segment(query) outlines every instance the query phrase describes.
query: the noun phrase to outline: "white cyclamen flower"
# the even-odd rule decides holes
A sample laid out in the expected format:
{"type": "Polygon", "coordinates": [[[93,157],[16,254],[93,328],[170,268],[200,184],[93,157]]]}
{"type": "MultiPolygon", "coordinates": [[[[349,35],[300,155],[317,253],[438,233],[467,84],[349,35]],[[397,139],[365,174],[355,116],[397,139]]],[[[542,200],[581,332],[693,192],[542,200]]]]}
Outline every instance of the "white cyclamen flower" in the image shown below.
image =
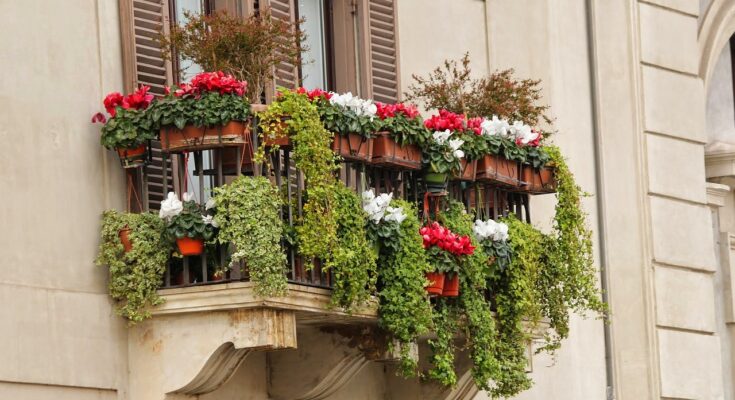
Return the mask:
{"type": "Polygon", "coordinates": [[[165,200],[161,201],[161,205],[159,213],[159,217],[163,219],[169,219],[177,215],[183,211],[183,203],[179,200],[174,192],[169,192],[165,200]]]}
{"type": "Polygon", "coordinates": [[[444,131],[435,131],[432,136],[435,141],[440,144],[444,144],[449,138],[451,135],[451,131],[448,129],[444,131]]]}
{"type": "Polygon", "coordinates": [[[473,230],[480,241],[486,240],[486,239],[490,238],[495,235],[496,231],[496,225],[495,221],[491,220],[484,221],[477,219],[473,226],[473,230]]]}
{"type": "Polygon", "coordinates": [[[188,193],[184,193],[182,196],[183,201],[186,202],[194,200],[194,196],[193,193],[187,192],[188,193]]]}
{"type": "Polygon", "coordinates": [[[453,152],[454,157],[458,158],[462,158],[464,157],[464,153],[460,148],[464,143],[464,141],[460,139],[451,139],[453,140],[449,140],[449,145],[453,152]]]}
{"type": "Polygon", "coordinates": [[[205,204],[205,209],[208,210],[209,210],[216,207],[216,203],[214,198],[209,198],[205,204]]]}
{"type": "Polygon", "coordinates": [[[371,190],[367,190],[362,193],[362,197],[363,205],[371,201],[375,198],[375,195],[373,189],[369,189],[371,190]]]}
{"type": "Polygon", "coordinates": [[[493,238],[494,241],[506,241],[508,238],[508,225],[504,223],[500,222],[502,223],[496,223],[496,231],[493,238]]]}
{"type": "Polygon", "coordinates": [[[482,134],[488,136],[493,136],[497,135],[502,136],[507,136],[510,130],[510,126],[508,122],[503,119],[499,119],[497,116],[493,115],[492,120],[484,119],[481,124],[482,134]]]}
{"type": "Polygon", "coordinates": [[[211,225],[216,228],[218,228],[218,224],[216,222],[213,218],[213,216],[207,215],[203,215],[202,218],[204,223],[210,225],[211,225]]]}
{"type": "Polygon", "coordinates": [[[364,211],[368,214],[368,218],[374,223],[378,224],[385,214],[386,210],[392,199],[392,193],[388,194],[382,194],[376,197],[371,189],[362,193],[363,207],[364,211]]]}
{"type": "Polygon", "coordinates": [[[401,206],[396,208],[392,207],[387,207],[385,216],[384,220],[387,222],[394,221],[400,225],[406,217],[401,206]]]}
{"type": "Polygon", "coordinates": [[[520,139],[524,145],[533,140],[529,138],[533,137],[535,140],[535,136],[530,126],[525,124],[521,121],[515,121],[510,128],[510,132],[516,139],[520,139]],[[527,140],[524,143],[523,140],[527,140]]]}

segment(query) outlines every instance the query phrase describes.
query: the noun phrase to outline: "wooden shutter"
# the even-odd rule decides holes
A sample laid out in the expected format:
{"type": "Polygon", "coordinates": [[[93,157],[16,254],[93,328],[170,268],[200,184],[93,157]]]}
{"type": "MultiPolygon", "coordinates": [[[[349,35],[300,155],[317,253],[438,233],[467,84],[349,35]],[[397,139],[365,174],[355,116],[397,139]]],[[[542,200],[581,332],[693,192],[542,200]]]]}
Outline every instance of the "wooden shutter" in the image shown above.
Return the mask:
{"type": "MultiPolygon", "coordinates": [[[[168,32],[170,21],[169,16],[170,8],[170,0],[119,0],[123,57],[124,88],[127,93],[133,91],[141,85],[151,86],[151,92],[160,96],[164,95],[164,86],[173,84],[172,64],[164,60],[161,47],[156,39],[161,31],[168,32]]],[[[140,189],[145,208],[156,210],[165,196],[166,192],[173,189],[173,177],[170,159],[167,160],[165,168],[159,142],[153,142],[152,147],[152,162],[146,167],[142,178],[137,180],[137,185],[140,189]]]]}
{"type": "Polygon", "coordinates": [[[360,63],[363,68],[362,80],[363,96],[372,98],[377,101],[386,102],[397,102],[400,98],[400,85],[398,43],[398,33],[396,25],[396,0],[362,0],[360,10],[362,14],[361,20],[363,41],[361,54],[363,58],[360,63]]]}
{"type": "MultiPolygon", "coordinates": [[[[299,86],[299,72],[297,66],[290,63],[282,63],[275,68],[272,82],[266,90],[266,98],[270,101],[278,87],[294,88],[299,86]]],[[[261,2],[271,9],[273,17],[293,22],[297,21],[297,15],[296,0],[264,0],[261,2]]]]}

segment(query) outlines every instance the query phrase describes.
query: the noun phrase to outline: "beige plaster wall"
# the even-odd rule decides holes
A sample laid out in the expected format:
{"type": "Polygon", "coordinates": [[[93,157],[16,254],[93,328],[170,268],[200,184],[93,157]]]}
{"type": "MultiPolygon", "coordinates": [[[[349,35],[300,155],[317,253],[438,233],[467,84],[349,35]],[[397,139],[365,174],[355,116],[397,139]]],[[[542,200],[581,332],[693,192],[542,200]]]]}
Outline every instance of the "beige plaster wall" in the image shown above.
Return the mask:
{"type": "Polygon", "coordinates": [[[104,208],[123,205],[122,177],[116,160],[99,146],[99,127],[90,123],[91,115],[101,109],[101,100],[106,92],[120,89],[122,85],[117,1],[74,0],[59,2],[26,0],[0,2],[0,143],[0,191],[4,202],[0,210],[0,270],[0,300],[4,305],[0,314],[0,382],[0,399],[109,399],[124,396],[126,364],[126,329],[121,319],[114,315],[106,289],[106,271],[93,265],[99,233],[99,215],[104,208]]]}

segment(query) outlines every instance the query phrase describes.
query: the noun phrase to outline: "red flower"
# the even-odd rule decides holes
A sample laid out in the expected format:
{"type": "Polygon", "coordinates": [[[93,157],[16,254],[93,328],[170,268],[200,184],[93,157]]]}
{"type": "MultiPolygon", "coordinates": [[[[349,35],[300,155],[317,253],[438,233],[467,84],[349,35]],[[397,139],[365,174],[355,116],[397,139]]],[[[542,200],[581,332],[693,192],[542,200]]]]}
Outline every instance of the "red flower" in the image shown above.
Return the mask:
{"type": "Polygon", "coordinates": [[[473,254],[475,248],[471,243],[469,236],[459,236],[436,222],[431,225],[422,227],[418,232],[422,235],[423,245],[424,249],[432,246],[436,246],[456,256],[469,255],[473,254]]]}
{"type": "Polygon", "coordinates": [[[467,128],[472,130],[476,135],[481,135],[482,131],[481,124],[483,120],[481,117],[474,117],[476,118],[471,118],[467,120],[467,128]]]}
{"type": "Polygon", "coordinates": [[[465,117],[462,115],[453,113],[443,109],[439,111],[439,116],[435,115],[424,122],[426,128],[436,131],[443,131],[448,129],[452,131],[460,131],[465,129],[465,117]]]}
{"type": "Polygon", "coordinates": [[[179,84],[179,89],[174,92],[175,96],[180,97],[188,95],[200,96],[204,93],[211,92],[218,92],[221,94],[234,94],[242,97],[247,90],[247,82],[236,80],[233,76],[220,71],[216,72],[203,72],[193,77],[190,83],[179,84]]]}
{"type": "Polygon", "coordinates": [[[387,118],[392,118],[399,114],[402,114],[408,118],[412,119],[418,117],[419,113],[415,105],[410,104],[406,105],[402,103],[394,104],[388,104],[376,102],[377,112],[378,117],[383,120],[387,118]]]}
{"type": "Polygon", "coordinates": [[[122,107],[125,109],[145,109],[149,106],[152,101],[154,97],[153,95],[148,93],[151,87],[147,86],[141,86],[137,91],[125,97],[122,102],[122,107]]]}
{"type": "Polygon", "coordinates": [[[99,112],[95,114],[94,114],[91,121],[93,123],[99,122],[104,124],[107,120],[105,116],[101,113],[99,112]]]}
{"type": "Polygon", "coordinates": [[[109,93],[105,98],[103,102],[105,109],[113,118],[116,114],[116,107],[122,105],[124,99],[123,95],[118,92],[109,93]]]}

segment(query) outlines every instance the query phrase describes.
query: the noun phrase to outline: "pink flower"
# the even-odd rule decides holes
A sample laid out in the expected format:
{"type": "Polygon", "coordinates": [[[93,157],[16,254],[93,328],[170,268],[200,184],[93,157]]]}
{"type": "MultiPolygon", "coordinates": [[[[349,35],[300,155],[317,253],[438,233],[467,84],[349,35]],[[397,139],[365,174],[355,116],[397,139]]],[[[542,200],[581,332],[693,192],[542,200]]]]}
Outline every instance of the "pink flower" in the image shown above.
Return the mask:
{"type": "Polygon", "coordinates": [[[107,120],[105,116],[101,113],[99,112],[95,114],[94,114],[91,121],[93,123],[99,122],[104,124],[107,120]]]}
{"type": "Polygon", "coordinates": [[[448,129],[452,131],[460,131],[465,129],[465,116],[450,112],[443,109],[439,111],[439,115],[435,115],[424,122],[425,127],[434,131],[443,131],[448,129]]]}

